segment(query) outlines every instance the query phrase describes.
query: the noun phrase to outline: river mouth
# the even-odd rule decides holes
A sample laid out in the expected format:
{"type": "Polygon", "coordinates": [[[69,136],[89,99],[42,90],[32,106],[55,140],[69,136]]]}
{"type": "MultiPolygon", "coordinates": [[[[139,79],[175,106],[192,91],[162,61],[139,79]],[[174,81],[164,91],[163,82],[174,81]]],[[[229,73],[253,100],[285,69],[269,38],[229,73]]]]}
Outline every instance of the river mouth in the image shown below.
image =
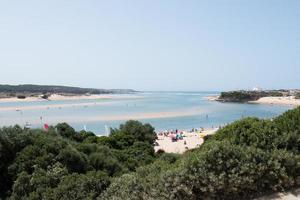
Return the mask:
{"type": "Polygon", "coordinates": [[[143,93],[133,94],[132,97],[107,99],[92,99],[40,102],[16,102],[10,103],[4,102],[0,102],[0,126],[6,126],[18,124],[23,127],[26,124],[30,124],[34,127],[40,127],[45,123],[52,125],[62,122],[66,122],[73,126],[77,130],[82,130],[84,126],[90,131],[100,134],[105,133],[105,127],[117,127],[122,123],[130,119],[137,120],[147,123],[151,123],[157,130],[180,129],[189,129],[203,127],[208,128],[221,126],[241,118],[251,116],[249,117],[271,118],[278,115],[291,108],[290,106],[239,104],[221,103],[205,99],[206,96],[219,95],[215,92],[153,92],[149,93],[143,93]]]}

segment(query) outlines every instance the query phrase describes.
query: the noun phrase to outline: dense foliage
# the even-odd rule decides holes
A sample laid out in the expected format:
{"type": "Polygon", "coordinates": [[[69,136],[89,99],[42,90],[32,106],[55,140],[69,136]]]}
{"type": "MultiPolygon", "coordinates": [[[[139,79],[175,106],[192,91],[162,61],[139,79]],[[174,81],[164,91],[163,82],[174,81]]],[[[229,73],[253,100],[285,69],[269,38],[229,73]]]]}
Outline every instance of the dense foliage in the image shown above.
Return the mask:
{"type": "Polygon", "coordinates": [[[234,91],[226,92],[222,92],[218,100],[224,102],[245,102],[258,100],[260,98],[270,96],[275,97],[282,96],[287,93],[289,92],[280,90],[270,91],[246,91],[243,90],[239,91],[234,91]]]}
{"type": "Polygon", "coordinates": [[[77,132],[66,123],[59,124],[55,127],[50,127],[48,132],[41,130],[26,130],[18,126],[0,129],[0,194],[0,198],[21,199],[94,199],[102,193],[111,182],[111,178],[117,176],[134,171],[139,167],[151,163],[156,159],[153,144],[156,138],[153,127],[148,124],[143,124],[136,121],[129,121],[125,124],[120,126],[120,129],[114,129],[109,137],[97,137],[92,133],[83,131],[77,132]]]}
{"type": "Polygon", "coordinates": [[[0,85],[0,96],[6,97],[11,96],[24,97],[24,98],[29,95],[44,94],[51,94],[55,93],[64,94],[77,94],[77,95],[90,93],[88,94],[100,94],[121,93],[125,93],[134,92],[133,90],[127,89],[114,89],[108,90],[104,89],[84,88],[75,87],[63,86],[40,85],[35,85],[28,84],[24,85],[0,85]],[[23,95],[26,94],[26,96],[23,95]]]}
{"type": "Polygon", "coordinates": [[[130,121],[116,129],[114,129],[109,137],[97,137],[93,133],[83,132],[77,132],[71,127],[64,123],[50,128],[49,132],[44,132],[40,130],[25,130],[17,126],[0,130],[0,157],[1,161],[0,170],[0,192],[2,198],[17,199],[70,199],[129,200],[156,199],[160,200],[175,199],[248,199],[271,192],[280,191],[300,186],[300,107],[271,120],[263,120],[255,118],[248,118],[237,121],[225,127],[212,136],[206,138],[203,145],[182,155],[161,153],[154,154],[153,144],[156,137],[152,126],[135,121],[130,121]]]}
{"type": "Polygon", "coordinates": [[[170,199],[248,199],[271,192],[280,191],[300,186],[300,108],[289,111],[273,120],[262,120],[255,118],[249,118],[238,121],[231,124],[222,129],[212,136],[207,138],[204,144],[199,148],[188,152],[174,163],[159,160],[149,165],[139,168],[136,172],[116,178],[100,197],[100,199],[170,199]]]}

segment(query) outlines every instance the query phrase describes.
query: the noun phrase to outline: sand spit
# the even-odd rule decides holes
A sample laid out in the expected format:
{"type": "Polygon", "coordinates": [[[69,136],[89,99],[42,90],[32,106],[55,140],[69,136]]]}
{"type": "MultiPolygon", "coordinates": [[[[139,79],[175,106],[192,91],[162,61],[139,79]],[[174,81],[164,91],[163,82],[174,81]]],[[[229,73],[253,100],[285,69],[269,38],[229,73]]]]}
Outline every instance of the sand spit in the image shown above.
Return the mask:
{"type": "Polygon", "coordinates": [[[207,97],[202,97],[206,100],[213,101],[217,101],[219,97],[220,96],[205,96],[207,97]]]}
{"type": "Polygon", "coordinates": [[[295,97],[294,96],[291,96],[287,97],[265,97],[261,98],[256,101],[251,101],[248,103],[264,104],[268,104],[273,105],[271,104],[278,105],[282,105],[299,106],[300,104],[300,99],[295,99],[295,97]]]}
{"type": "Polygon", "coordinates": [[[132,99],[141,98],[143,97],[133,95],[129,95],[123,94],[125,95],[115,94],[110,94],[90,95],[66,95],[52,94],[48,99],[44,99],[40,97],[28,97],[24,99],[20,99],[16,97],[8,98],[4,98],[0,99],[0,102],[30,102],[49,101],[58,101],[77,100],[90,100],[113,99],[132,99]]]}

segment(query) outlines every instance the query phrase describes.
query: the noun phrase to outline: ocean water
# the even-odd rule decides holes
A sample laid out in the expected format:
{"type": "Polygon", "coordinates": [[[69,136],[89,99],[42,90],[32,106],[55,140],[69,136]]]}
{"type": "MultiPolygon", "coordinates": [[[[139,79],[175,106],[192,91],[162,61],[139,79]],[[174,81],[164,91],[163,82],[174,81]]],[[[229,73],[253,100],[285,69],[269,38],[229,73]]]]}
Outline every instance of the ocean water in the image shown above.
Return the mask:
{"type": "Polygon", "coordinates": [[[53,101],[29,102],[0,102],[0,126],[8,126],[18,124],[22,126],[29,122],[34,127],[42,127],[44,123],[54,125],[60,122],[67,122],[77,130],[86,129],[100,135],[105,133],[108,127],[117,127],[122,123],[130,119],[136,119],[145,123],[149,123],[155,127],[156,131],[180,129],[188,130],[194,128],[198,128],[202,127],[207,128],[222,126],[233,121],[249,116],[263,118],[271,118],[280,114],[292,108],[292,106],[251,104],[227,103],[223,103],[212,101],[208,101],[203,97],[214,95],[218,95],[218,92],[141,92],[130,95],[117,95],[119,98],[95,100],[75,100],[53,101]]]}

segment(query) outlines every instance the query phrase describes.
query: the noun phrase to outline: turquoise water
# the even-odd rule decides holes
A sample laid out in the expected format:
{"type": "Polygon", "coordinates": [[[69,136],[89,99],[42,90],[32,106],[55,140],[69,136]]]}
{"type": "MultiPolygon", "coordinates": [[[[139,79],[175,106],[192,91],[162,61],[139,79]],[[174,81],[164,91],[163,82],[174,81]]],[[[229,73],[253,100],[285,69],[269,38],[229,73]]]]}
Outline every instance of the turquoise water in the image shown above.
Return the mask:
{"type": "Polygon", "coordinates": [[[152,124],[158,131],[172,129],[189,129],[202,127],[207,128],[220,126],[234,121],[243,117],[252,116],[263,118],[271,118],[280,114],[293,107],[287,106],[248,104],[222,103],[211,101],[204,99],[205,96],[217,95],[217,92],[140,92],[142,93],[132,94],[132,98],[128,98],[128,94],[123,97],[114,99],[90,100],[76,100],[54,101],[28,102],[18,102],[0,103],[0,108],[13,108],[10,110],[0,110],[0,126],[5,126],[17,124],[24,125],[28,122],[34,127],[41,127],[43,123],[54,124],[61,122],[66,122],[73,126],[76,130],[82,130],[84,126],[90,131],[100,134],[105,133],[105,126],[110,127],[117,127],[122,123],[129,119],[135,119],[152,124]],[[25,106],[30,106],[35,107],[32,109],[21,109],[25,106]],[[55,108],[50,106],[56,105],[55,108]]]}

